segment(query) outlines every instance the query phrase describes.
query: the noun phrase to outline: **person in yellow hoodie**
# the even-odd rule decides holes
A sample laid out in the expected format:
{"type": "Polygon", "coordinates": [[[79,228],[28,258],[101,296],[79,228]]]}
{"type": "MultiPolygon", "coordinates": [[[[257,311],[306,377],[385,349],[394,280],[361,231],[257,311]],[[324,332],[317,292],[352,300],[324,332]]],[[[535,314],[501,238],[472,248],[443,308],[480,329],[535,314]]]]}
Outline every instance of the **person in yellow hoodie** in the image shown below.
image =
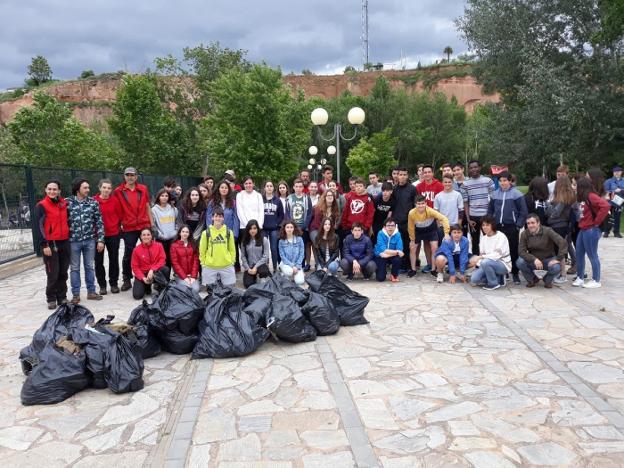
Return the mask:
{"type": "Polygon", "coordinates": [[[408,277],[413,277],[416,273],[416,249],[420,241],[424,241],[425,247],[425,252],[428,270],[430,270],[432,275],[436,275],[435,267],[432,261],[432,252],[436,251],[438,247],[438,223],[442,224],[444,232],[445,240],[449,239],[450,228],[448,219],[443,215],[437,211],[428,207],[424,196],[418,195],[415,200],[416,204],[415,208],[409,211],[408,218],[408,233],[410,240],[410,255],[411,269],[408,273],[408,277]]]}
{"type": "Polygon", "coordinates": [[[202,234],[200,239],[199,252],[200,263],[202,267],[202,282],[204,285],[211,286],[215,284],[220,277],[223,286],[234,286],[236,282],[236,277],[234,265],[236,258],[236,251],[233,232],[224,224],[224,212],[220,207],[216,207],[213,212],[212,217],[212,224],[202,234]]]}

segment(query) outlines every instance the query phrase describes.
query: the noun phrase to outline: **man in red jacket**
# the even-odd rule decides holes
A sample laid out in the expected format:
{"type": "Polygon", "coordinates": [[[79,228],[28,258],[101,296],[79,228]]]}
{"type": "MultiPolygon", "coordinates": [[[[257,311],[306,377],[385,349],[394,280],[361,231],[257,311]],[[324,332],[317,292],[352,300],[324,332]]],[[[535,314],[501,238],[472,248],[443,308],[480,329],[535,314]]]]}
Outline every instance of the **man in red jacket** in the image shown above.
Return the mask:
{"type": "Polygon", "coordinates": [[[340,226],[343,241],[347,235],[349,235],[354,223],[360,223],[363,227],[364,233],[369,235],[373,220],[375,209],[374,203],[371,200],[366,190],[366,185],[363,179],[357,178],[354,182],[354,191],[350,193],[343,211],[340,226]]]}
{"type": "Polygon", "coordinates": [[[434,208],[434,200],[436,195],[444,190],[444,187],[442,183],[433,177],[434,173],[433,167],[430,165],[424,165],[422,168],[422,175],[423,179],[416,187],[417,194],[424,195],[428,208],[434,208]]]}
{"type": "Polygon", "coordinates": [[[124,182],[115,189],[114,195],[118,199],[121,209],[121,216],[122,232],[121,236],[124,241],[124,253],[122,263],[122,267],[123,283],[121,287],[121,291],[129,290],[132,286],[131,282],[132,274],[131,263],[132,253],[140,237],[140,233],[143,228],[153,226],[153,220],[150,205],[150,196],[147,186],[137,183],[137,170],[133,167],[127,167],[124,172],[124,182]]]}
{"type": "MultiPolygon", "coordinates": [[[[99,194],[93,197],[99,204],[104,226],[105,240],[105,247],[108,253],[109,267],[109,283],[111,288],[111,292],[115,294],[121,292],[118,286],[119,272],[119,263],[120,229],[122,213],[118,197],[112,196],[113,189],[111,179],[102,179],[99,183],[99,194]]],[[[106,271],[104,265],[104,252],[96,251],[95,258],[95,274],[100,288],[99,295],[107,295],[106,278],[106,271]]]]}

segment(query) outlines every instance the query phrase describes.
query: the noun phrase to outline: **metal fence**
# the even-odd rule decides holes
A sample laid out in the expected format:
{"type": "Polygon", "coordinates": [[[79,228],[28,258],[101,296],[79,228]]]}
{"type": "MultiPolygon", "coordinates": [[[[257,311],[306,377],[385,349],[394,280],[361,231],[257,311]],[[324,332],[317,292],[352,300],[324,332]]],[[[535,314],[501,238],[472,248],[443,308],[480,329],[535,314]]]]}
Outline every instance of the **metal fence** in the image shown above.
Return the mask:
{"type": "MultiPolygon", "coordinates": [[[[92,195],[97,193],[97,184],[101,178],[110,178],[114,187],[120,184],[123,180],[123,172],[83,170],[79,169],[53,168],[4,164],[0,164],[0,264],[35,253],[39,254],[39,235],[32,222],[35,205],[44,197],[44,184],[50,179],[56,179],[60,181],[64,198],[70,195],[71,181],[76,177],[84,177],[90,182],[92,195]]],[[[148,174],[139,174],[139,182],[147,186],[152,196],[163,186],[164,179],[169,176],[148,174]]],[[[201,182],[201,177],[181,176],[174,176],[181,186],[186,189],[201,182]]]]}

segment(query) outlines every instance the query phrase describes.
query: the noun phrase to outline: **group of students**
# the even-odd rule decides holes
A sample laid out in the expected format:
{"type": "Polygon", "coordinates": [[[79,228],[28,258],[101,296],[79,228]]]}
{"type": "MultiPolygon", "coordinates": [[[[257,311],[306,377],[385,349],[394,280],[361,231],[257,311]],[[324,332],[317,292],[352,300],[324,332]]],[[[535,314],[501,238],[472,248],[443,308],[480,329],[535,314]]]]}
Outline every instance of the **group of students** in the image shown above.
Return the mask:
{"type": "Polygon", "coordinates": [[[264,182],[259,192],[251,175],[244,178],[240,187],[233,170],[227,170],[220,182],[208,176],[196,187],[189,188],[184,195],[176,181],[170,177],[152,201],[147,187],[137,182],[136,168],[125,168],[123,182],[115,188],[107,178],[98,182],[99,193],[91,198],[89,182],[81,177],[72,182],[71,196],[64,200],[58,180],[46,183],[44,199],[37,204],[36,215],[47,276],[46,297],[50,310],[67,301],[68,268],[73,304],[80,301],[82,259],[88,300],[100,300],[109,290],[114,294],[131,289],[135,299],[140,299],[173,273],[176,282],[199,291],[200,284],[209,286],[219,280],[226,285],[234,285],[237,271],[242,271],[245,288],[277,271],[301,285],[312,264],[334,276],[341,270],[348,280],[359,275],[384,281],[390,268],[390,280],[398,283],[401,272],[412,278],[420,268],[420,250],[423,245],[426,263],[421,272],[433,274],[442,283],[447,269],[452,283],[466,280],[466,270],[475,267],[470,281],[492,290],[500,287],[511,273],[514,284],[520,284],[520,271],[531,288],[543,277],[546,288],[566,280],[566,256],[570,255],[572,266],[567,272],[578,274],[572,285],[600,288],[600,264],[596,249],[610,209],[613,213],[615,235],[619,237],[619,218],[624,187],[621,168],[614,168],[614,177],[605,182],[599,169],[570,177],[566,166],[558,167],[556,180],[549,184],[543,177],[533,179],[525,196],[514,187],[513,177],[505,171],[495,180],[482,174],[479,161],[470,161],[466,178],[462,163],[442,165],[442,181],[435,179],[432,165],[419,165],[417,180],[410,184],[408,170],[396,166],[384,181],[372,171],[367,184],[361,178],[350,178],[348,193],[333,178],[333,167],[325,166],[317,183],[306,169],[292,182],[293,192],[285,180],[264,182]],[[592,263],[592,280],[585,282],[585,255],[592,263]],[[119,247],[124,241],[120,289],[119,247]],[[104,264],[104,253],[108,253],[108,280],[104,264]]]}

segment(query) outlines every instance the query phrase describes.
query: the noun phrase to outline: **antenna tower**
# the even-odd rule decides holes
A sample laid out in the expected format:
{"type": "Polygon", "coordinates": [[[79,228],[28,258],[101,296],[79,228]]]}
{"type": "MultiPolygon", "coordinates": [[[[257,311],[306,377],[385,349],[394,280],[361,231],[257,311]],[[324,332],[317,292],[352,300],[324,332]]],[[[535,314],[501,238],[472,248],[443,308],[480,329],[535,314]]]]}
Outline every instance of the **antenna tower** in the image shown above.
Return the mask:
{"type": "Polygon", "coordinates": [[[369,37],[368,33],[369,29],[368,10],[368,0],[362,0],[362,34],[361,38],[362,42],[362,52],[363,66],[369,63],[369,37]]]}

